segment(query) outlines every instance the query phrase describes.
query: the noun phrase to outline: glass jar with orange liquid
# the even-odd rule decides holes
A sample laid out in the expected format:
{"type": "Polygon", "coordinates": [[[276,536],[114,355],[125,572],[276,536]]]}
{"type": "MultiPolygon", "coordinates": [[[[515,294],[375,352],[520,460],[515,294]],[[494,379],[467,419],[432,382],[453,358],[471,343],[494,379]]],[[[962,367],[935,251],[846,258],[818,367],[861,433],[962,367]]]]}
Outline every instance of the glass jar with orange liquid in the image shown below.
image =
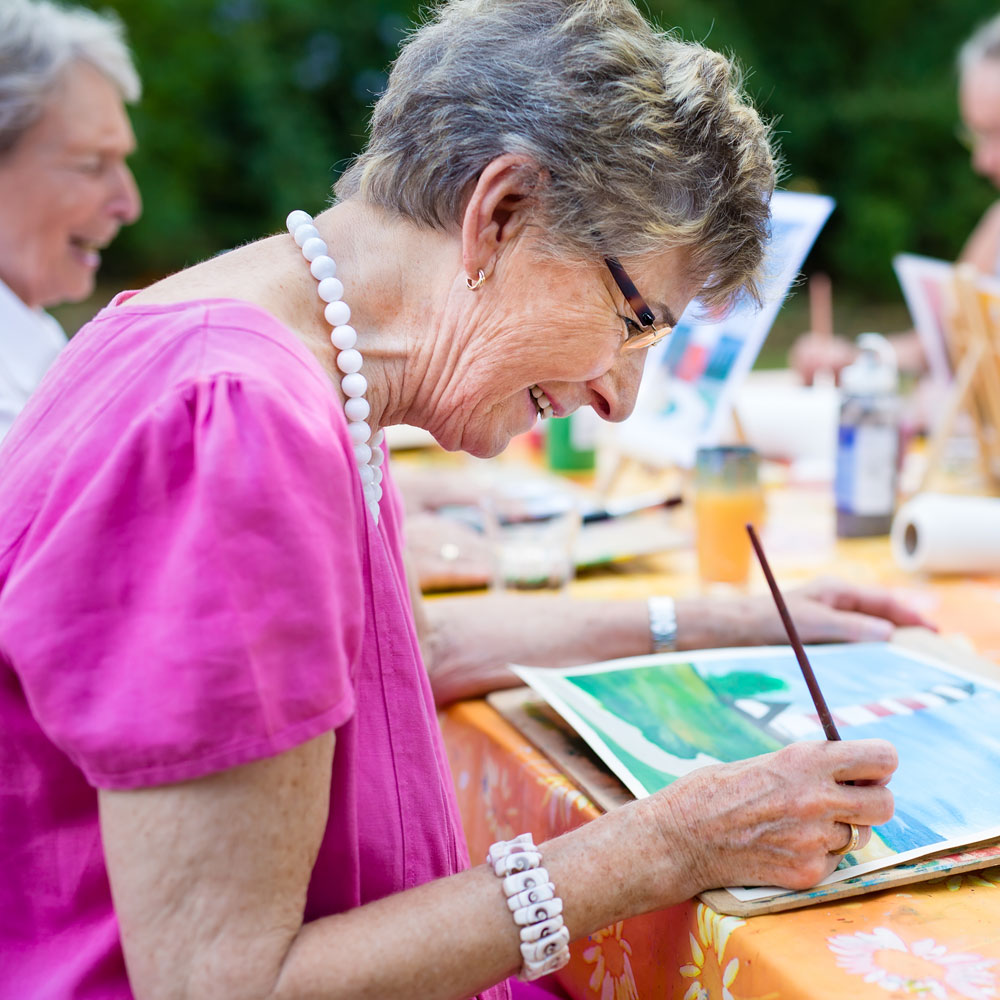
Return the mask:
{"type": "Polygon", "coordinates": [[[746,446],[719,446],[698,449],[694,475],[696,540],[699,575],[703,583],[722,583],[741,586],[748,581],[751,557],[751,546],[745,526],[749,521],[760,531],[764,515],[764,501],[759,479],[759,460],[755,450],[746,446]]]}

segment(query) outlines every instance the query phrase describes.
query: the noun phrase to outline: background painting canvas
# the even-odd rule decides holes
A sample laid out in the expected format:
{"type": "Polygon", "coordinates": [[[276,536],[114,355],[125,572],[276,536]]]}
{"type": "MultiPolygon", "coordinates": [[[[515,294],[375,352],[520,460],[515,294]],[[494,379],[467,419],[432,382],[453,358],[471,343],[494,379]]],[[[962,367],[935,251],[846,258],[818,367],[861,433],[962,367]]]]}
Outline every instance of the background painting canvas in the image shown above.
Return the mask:
{"type": "Polygon", "coordinates": [[[718,443],[728,424],[734,393],[753,364],[803,262],[834,206],[833,199],[823,195],[777,190],[772,199],[772,232],[767,247],[762,307],[743,298],[730,310],[708,310],[698,300],[688,306],[671,335],[649,352],[635,410],[628,420],[608,430],[618,451],[651,463],[691,467],[699,445],[718,443]]]}

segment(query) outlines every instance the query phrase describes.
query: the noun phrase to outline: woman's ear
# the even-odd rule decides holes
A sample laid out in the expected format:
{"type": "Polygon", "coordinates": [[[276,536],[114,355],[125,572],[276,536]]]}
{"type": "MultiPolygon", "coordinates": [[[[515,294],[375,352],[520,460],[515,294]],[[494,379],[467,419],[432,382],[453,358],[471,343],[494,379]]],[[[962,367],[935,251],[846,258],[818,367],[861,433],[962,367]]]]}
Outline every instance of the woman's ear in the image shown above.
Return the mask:
{"type": "Polygon", "coordinates": [[[524,155],[506,154],[491,161],[478,176],[466,203],[462,218],[462,257],[466,275],[474,280],[480,269],[488,277],[494,269],[497,256],[526,226],[529,214],[536,205],[537,190],[543,181],[542,172],[535,161],[524,155]]]}

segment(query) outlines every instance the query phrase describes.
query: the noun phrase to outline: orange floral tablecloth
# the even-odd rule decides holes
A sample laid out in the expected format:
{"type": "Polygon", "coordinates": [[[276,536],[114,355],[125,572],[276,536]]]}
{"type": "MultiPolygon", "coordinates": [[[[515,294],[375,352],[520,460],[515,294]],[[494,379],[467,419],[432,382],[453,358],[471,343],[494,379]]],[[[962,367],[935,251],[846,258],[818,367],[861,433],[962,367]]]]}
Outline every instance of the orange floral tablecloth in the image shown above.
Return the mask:
{"type": "MultiPolygon", "coordinates": [[[[572,962],[558,976],[570,996],[614,1000],[825,1000],[829,998],[928,998],[932,1000],[988,1000],[1000,997],[1000,866],[826,905],[746,919],[721,916],[697,900],[610,927],[572,946],[572,962]]],[[[551,762],[482,700],[455,704],[442,714],[442,724],[473,860],[484,856],[489,843],[528,830],[544,840],[595,817],[599,810],[551,762]]],[[[765,542],[777,576],[789,585],[820,573],[835,572],[854,581],[885,584],[918,605],[946,634],[964,636],[983,656],[1000,661],[1000,578],[928,580],[905,575],[893,567],[886,539],[836,542],[826,493],[784,490],[771,494],[765,542]]],[[[579,596],[626,597],[656,592],[687,593],[695,588],[693,556],[679,551],[643,565],[641,572],[589,578],[573,585],[579,596]]]]}

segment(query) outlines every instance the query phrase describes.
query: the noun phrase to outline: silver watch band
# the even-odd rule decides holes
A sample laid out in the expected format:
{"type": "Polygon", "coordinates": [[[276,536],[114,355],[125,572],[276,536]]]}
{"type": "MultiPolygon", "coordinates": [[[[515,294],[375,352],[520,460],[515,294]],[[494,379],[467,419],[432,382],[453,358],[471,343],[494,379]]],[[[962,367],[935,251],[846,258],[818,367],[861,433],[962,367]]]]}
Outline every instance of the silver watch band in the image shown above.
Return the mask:
{"type": "Polygon", "coordinates": [[[675,604],[673,598],[666,596],[652,596],[647,599],[650,633],[653,652],[664,652],[676,650],[677,630],[677,624],[675,604]]]}

